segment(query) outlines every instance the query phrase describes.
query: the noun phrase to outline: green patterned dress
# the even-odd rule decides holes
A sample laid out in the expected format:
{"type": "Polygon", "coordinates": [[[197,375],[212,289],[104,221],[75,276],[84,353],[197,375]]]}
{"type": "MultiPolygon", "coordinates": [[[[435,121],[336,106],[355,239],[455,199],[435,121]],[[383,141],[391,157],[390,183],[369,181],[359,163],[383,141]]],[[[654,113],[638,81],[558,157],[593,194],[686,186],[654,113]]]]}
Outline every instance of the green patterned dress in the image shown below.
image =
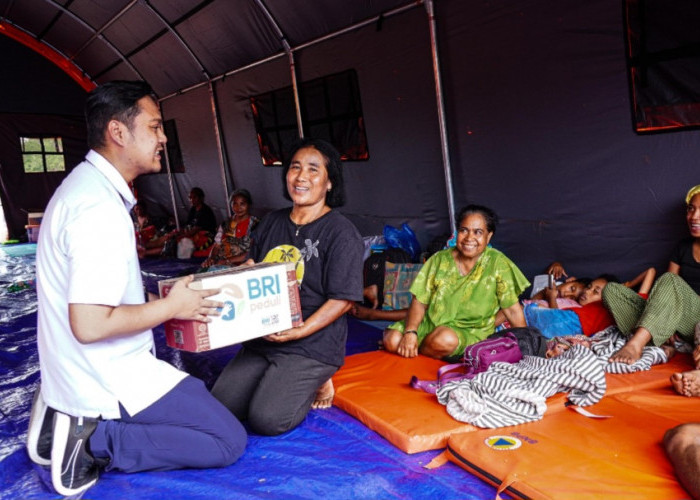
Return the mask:
{"type": "MultiPolygon", "coordinates": [[[[482,340],[494,331],[495,315],[499,309],[505,309],[516,303],[523,290],[529,286],[529,282],[515,264],[500,251],[487,247],[468,275],[462,276],[452,255],[453,248],[445,249],[433,255],[424,265],[414,281],[410,290],[419,302],[427,305],[426,313],[418,329],[418,338],[419,344],[438,326],[447,326],[457,333],[460,343],[452,355],[460,355],[467,346],[482,340]]],[[[403,332],[405,326],[403,320],[388,327],[403,332]]]]}

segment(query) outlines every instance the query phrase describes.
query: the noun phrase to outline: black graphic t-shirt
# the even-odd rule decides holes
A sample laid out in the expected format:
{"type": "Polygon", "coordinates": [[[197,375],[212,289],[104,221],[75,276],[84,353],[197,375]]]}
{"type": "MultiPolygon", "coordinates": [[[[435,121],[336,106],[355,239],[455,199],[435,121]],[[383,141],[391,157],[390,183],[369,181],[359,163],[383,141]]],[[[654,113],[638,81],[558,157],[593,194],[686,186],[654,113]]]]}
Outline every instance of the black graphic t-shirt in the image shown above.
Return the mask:
{"type": "Polygon", "coordinates": [[[694,238],[686,238],[679,242],[672,253],[670,260],[680,266],[679,276],[684,279],[696,293],[700,294],[700,264],[695,259],[693,255],[693,248],[694,238]]]}
{"type": "MultiPolygon", "coordinates": [[[[357,301],[363,298],[362,270],[364,245],[360,234],[351,222],[334,209],[316,220],[298,228],[290,219],[291,207],[268,214],[256,227],[253,234],[253,244],[249,255],[256,262],[296,262],[297,279],[300,284],[300,297],[303,319],[307,319],[329,299],[357,301]]],[[[343,364],[347,334],[347,323],[344,314],[333,323],[307,337],[284,343],[273,343],[260,338],[245,343],[246,347],[261,352],[273,351],[295,353],[332,365],[339,366],[343,364]]]]}

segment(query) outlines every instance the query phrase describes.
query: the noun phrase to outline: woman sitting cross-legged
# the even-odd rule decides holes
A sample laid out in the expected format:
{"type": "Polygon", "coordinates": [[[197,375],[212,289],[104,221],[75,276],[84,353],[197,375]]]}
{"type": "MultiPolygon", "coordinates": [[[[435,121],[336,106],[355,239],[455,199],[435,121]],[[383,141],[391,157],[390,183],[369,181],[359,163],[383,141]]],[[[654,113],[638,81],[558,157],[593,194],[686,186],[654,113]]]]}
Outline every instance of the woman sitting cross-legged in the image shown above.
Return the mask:
{"type": "Polygon", "coordinates": [[[244,262],[251,245],[251,232],[260,220],[249,213],[253,202],[249,191],[245,189],[237,189],[230,195],[231,218],[220,225],[208,258],[201,265],[201,270],[211,270],[238,265],[244,262]]]}
{"type": "Polygon", "coordinates": [[[390,325],[384,333],[384,348],[388,351],[406,357],[413,357],[420,353],[429,357],[438,358],[457,356],[463,353],[466,346],[479,342],[494,332],[496,314],[501,308],[512,327],[525,327],[526,323],[518,297],[529,283],[517,266],[501,252],[488,246],[496,228],[497,216],[491,209],[476,205],[469,205],[461,210],[456,218],[457,230],[456,248],[448,248],[434,254],[424,265],[411,286],[412,300],[405,319],[390,325]]]}

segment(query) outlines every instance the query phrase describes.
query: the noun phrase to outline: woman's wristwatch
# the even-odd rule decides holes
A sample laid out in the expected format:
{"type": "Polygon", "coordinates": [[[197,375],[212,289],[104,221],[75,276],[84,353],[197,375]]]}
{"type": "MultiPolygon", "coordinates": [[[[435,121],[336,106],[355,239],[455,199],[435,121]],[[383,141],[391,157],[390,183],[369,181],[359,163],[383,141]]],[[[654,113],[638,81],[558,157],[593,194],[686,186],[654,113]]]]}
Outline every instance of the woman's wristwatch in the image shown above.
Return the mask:
{"type": "Polygon", "coordinates": [[[418,332],[415,330],[405,330],[402,335],[405,335],[411,333],[416,335],[417,336],[418,336],[418,332]]]}

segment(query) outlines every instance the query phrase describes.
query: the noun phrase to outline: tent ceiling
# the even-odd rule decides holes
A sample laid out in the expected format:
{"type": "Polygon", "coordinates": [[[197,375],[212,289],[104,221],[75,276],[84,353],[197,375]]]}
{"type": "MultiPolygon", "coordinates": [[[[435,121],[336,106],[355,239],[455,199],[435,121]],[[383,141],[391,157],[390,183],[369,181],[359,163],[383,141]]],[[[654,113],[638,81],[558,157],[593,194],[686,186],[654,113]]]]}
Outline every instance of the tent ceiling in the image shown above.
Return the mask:
{"type": "Polygon", "coordinates": [[[409,8],[422,2],[413,0],[87,0],[0,0],[0,22],[8,23],[57,50],[84,72],[86,76],[98,83],[114,79],[143,79],[149,82],[159,96],[166,96],[284,52],[284,44],[279,32],[293,49],[329,34],[400,8],[409,8]]]}

